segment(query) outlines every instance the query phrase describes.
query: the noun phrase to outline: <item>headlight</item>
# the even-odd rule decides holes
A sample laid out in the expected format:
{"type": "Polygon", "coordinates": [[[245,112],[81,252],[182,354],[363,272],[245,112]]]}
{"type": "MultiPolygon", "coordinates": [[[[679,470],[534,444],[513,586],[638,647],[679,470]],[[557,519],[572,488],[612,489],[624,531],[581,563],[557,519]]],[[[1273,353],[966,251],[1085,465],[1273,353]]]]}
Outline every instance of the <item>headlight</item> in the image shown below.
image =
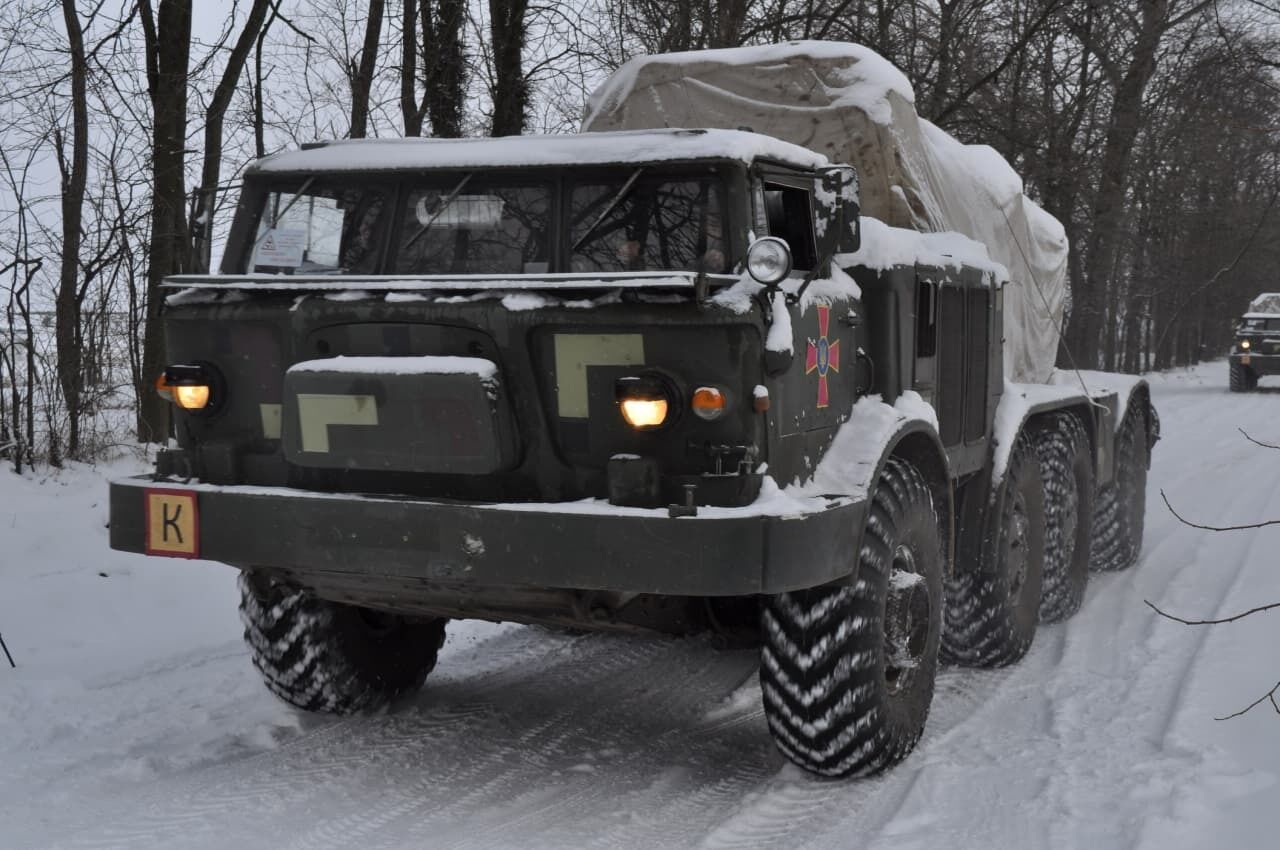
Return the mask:
{"type": "Polygon", "coordinates": [[[1239,343],[1239,347],[1243,350],[1249,350],[1251,347],[1251,341],[1247,340],[1243,340],[1239,343]]]}
{"type": "Polygon", "coordinates": [[[155,384],[159,394],[187,411],[203,411],[209,408],[213,400],[213,376],[205,367],[198,365],[172,365],[167,367],[155,384]]]}
{"type": "Polygon", "coordinates": [[[767,286],[773,286],[784,280],[791,271],[792,259],[789,247],[785,241],[776,237],[763,237],[752,243],[747,252],[747,269],[752,278],[758,282],[767,286]]]}
{"type": "Polygon", "coordinates": [[[638,430],[653,430],[661,427],[673,416],[677,398],[673,385],[663,376],[653,373],[639,376],[631,376],[618,379],[615,386],[616,399],[624,420],[632,427],[638,430]]]}

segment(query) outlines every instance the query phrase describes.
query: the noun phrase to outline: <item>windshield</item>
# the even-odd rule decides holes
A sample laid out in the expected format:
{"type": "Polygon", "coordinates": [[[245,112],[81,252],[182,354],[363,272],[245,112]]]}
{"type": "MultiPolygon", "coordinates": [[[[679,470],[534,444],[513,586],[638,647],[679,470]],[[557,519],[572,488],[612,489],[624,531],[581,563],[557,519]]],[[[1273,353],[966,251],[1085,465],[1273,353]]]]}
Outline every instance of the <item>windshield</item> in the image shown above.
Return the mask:
{"type": "Polygon", "coordinates": [[[388,192],[383,188],[308,178],[291,188],[269,192],[260,214],[248,265],[249,271],[257,273],[312,274],[370,274],[376,272],[378,259],[378,237],[383,228],[388,192]]]}
{"type": "Polygon", "coordinates": [[[654,171],[655,166],[623,166],[608,169],[433,172],[363,178],[331,174],[282,177],[263,187],[242,269],[250,273],[316,275],[541,275],[571,272],[584,274],[638,271],[731,272],[724,178],[712,169],[654,171]]]}
{"type": "Polygon", "coordinates": [[[517,186],[487,183],[478,176],[464,175],[447,184],[411,188],[406,195],[401,223],[394,246],[391,272],[409,274],[541,274],[549,271],[549,240],[550,188],[545,185],[517,186]]]}
{"type": "Polygon", "coordinates": [[[1245,318],[1241,320],[1238,326],[1238,330],[1243,331],[1280,331],[1280,315],[1273,319],[1263,318],[1245,318]]]}
{"type": "Polygon", "coordinates": [[[716,273],[727,271],[723,226],[723,195],[719,179],[709,176],[650,175],[634,172],[611,175],[606,179],[579,182],[570,188],[569,215],[570,266],[573,272],[614,272],[648,270],[695,270],[716,273]]]}

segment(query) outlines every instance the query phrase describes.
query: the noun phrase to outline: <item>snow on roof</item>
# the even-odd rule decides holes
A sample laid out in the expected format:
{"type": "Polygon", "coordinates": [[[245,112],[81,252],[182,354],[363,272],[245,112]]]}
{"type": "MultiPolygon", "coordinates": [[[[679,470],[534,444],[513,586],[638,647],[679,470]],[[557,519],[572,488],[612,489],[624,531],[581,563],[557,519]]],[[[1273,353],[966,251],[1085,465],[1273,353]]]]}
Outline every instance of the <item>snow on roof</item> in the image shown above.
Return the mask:
{"type": "Polygon", "coordinates": [[[438,168],[475,168],[517,166],[591,165],[660,162],[691,159],[726,159],[749,163],[758,158],[777,160],[801,167],[821,167],[829,162],[822,154],[764,135],[736,130],[700,130],[662,129],[566,135],[536,135],[493,138],[441,139],[412,138],[335,140],[307,149],[282,152],[257,161],[248,168],[248,173],[390,170],[438,168]]]}
{"type": "MultiPolygon", "coordinates": [[[[864,109],[876,123],[887,124],[892,120],[892,108],[888,98],[890,93],[896,94],[909,103],[914,103],[914,92],[908,79],[899,69],[871,49],[852,43],[798,40],[779,44],[660,54],[635,57],[623,65],[590,97],[584,126],[590,125],[598,113],[610,111],[629,96],[636,85],[642,72],[663,65],[679,66],[702,63],[735,66],[755,66],[786,62],[799,57],[845,64],[842,81],[844,85],[826,105],[855,106],[864,109]]],[[[802,110],[806,105],[797,101],[795,107],[802,110]]]]}
{"type": "MultiPolygon", "coordinates": [[[[1261,293],[1252,300],[1249,306],[1249,313],[1270,314],[1280,314],[1280,293],[1261,293]]],[[[1246,318],[1253,317],[1246,315],[1246,318]]]]}
{"type": "Polygon", "coordinates": [[[861,216],[861,246],[855,253],[838,255],[837,259],[840,266],[847,267],[858,265],[873,269],[887,270],[899,265],[911,265],[915,264],[957,268],[966,265],[986,271],[995,277],[995,283],[1007,281],[1010,276],[1005,266],[992,260],[985,245],[956,232],[925,233],[904,228],[892,227],[874,218],[861,216]]]}

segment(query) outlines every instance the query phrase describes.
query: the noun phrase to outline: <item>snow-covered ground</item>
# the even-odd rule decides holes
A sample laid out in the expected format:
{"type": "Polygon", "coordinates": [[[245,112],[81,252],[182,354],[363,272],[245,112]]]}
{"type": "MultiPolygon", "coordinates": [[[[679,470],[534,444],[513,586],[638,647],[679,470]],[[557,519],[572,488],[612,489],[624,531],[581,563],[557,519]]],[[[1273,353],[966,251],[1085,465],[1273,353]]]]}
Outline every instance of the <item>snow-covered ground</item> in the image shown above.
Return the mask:
{"type": "Polygon", "coordinates": [[[437,671],[417,700],[386,715],[347,719],[299,716],[268,695],[241,644],[233,570],[211,563],[137,557],[107,550],[105,479],[134,469],[136,462],[23,479],[0,470],[0,629],[20,667],[0,666],[0,847],[243,848],[683,847],[960,848],[1271,848],[1280,800],[1280,718],[1266,703],[1234,721],[1213,720],[1246,706],[1276,683],[1280,611],[1209,629],[1184,626],[1154,616],[1144,598],[1180,615],[1211,618],[1280,599],[1280,528],[1214,534],[1179,525],[1159,500],[1161,487],[1184,517],[1216,525],[1280,517],[1280,453],[1251,445],[1236,429],[1280,443],[1280,390],[1229,396],[1224,363],[1153,378],[1165,436],[1154,453],[1143,559],[1128,573],[1093,576],[1083,610],[1067,624],[1042,628],[1030,656],[1010,670],[943,670],[925,738],[910,759],[881,778],[843,782],[818,781],[785,764],[770,743],[759,705],[755,653],[716,651],[706,641],[559,635],[517,626],[455,623],[437,671]]]}

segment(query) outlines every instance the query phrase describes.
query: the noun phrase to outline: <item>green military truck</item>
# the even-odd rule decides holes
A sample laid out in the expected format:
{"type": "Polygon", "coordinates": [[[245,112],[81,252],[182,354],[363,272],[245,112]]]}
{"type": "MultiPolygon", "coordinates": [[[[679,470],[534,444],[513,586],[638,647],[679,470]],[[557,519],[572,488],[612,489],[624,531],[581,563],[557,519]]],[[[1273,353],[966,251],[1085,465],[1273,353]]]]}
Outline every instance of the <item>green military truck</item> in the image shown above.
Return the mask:
{"type": "Polygon", "coordinates": [[[1251,301],[1248,311],[1241,316],[1235,327],[1235,341],[1229,356],[1229,391],[1234,392],[1247,392],[1255,390],[1260,376],[1280,374],[1280,293],[1262,293],[1251,301]]]}
{"type": "Polygon", "coordinates": [[[338,141],[271,156],[250,166],[219,274],[171,278],[165,310],[169,362],[158,388],[174,401],[176,443],[159,453],[155,473],[111,484],[111,546],[121,550],[225,562],[241,571],[242,617],[253,660],[273,692],[300,709],[344,713],[376,708],[420,688],[435,664],[449,618],[471,618],[630,632],[725,632],[759,642],[764,709],[778,749],[803,768],[832,777],[874,772],[906,757],[924,730],[939,660],[986,666],[1010,664],[1029,649],[1038,621],[1063,619],[1079,608],[1089,570],[1129,567],[1141,546],[1146,472],[1157,420],[1141,380],[1052,370],[1067,254],[1060,227],[1023,196],[1020,183],[991,149],[966,149],[915,116],[904,80],[876,54],[851,45],[804,44],[644,58],[624,67],[597,96],[583,134],[515,139],[338,141]],[[796,122],[795,87],[808,85],[810,109],[796,122]]]}

